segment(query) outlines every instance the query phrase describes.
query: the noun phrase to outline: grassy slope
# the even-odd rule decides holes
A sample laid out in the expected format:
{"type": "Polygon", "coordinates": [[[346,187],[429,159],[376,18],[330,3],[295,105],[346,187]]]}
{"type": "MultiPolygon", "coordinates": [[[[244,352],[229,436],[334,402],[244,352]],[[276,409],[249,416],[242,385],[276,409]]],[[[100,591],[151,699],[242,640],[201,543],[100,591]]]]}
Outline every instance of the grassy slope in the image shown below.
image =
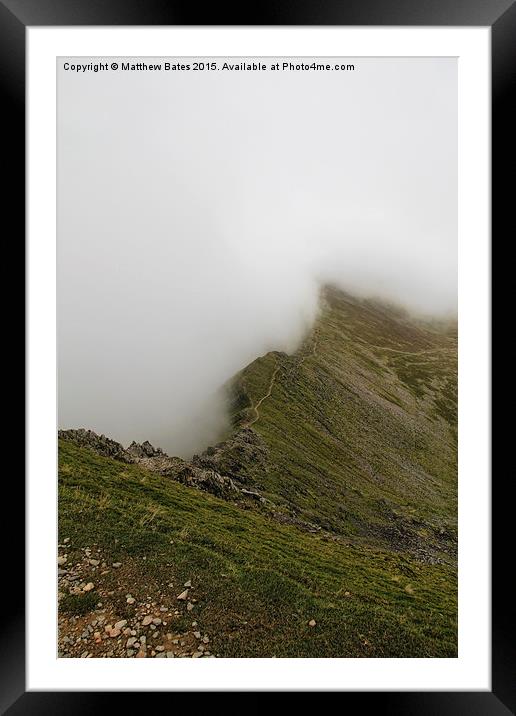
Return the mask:
{"type": "MultiPolygon", "coordinates": [[[[328,290],[314,331],[294,357],[274,352],[254,361],[234,380],[234,423],[248,424],[256,418],[254,407],[272,389],[259,408],[259,418],[251,425],[264,441],[267,463],[248,465],[246,485],[260,489],[270,502],[247,510],[138,468],[104,458],[64,441],[60,446],[60,542],[67,536],[77,548],[96,544],[130,571],[131,590],[137,597],[170,590],[167,585],[191,579],[198,585],[196,615],[202,628],[213,634],[214,652],[224,656],[451,656],[456,655],[456,335],[439,327],[418,326],[393,311],[328,290]],[[312,534],[270,518],[270,506],[322,526],[326,533],[312,534]],[[306,625],[312,617],[318,622],[314,629],[306,625]]],[[[123,601],[115,605],[123,617],[130,608],[123,601]]]]}
{"type": "Polygon", "coordinates": [[[337,291],[328,290],[315,330],[295,356],[272,352],[252,363],[236,378],[234,416],[236,424],[254,414],[246,405],[257,403],[276,366],[280,365],[270,397],[260,405],[260,418],[252,426],[266,442],[270,457],[268,470],[251,474],[256,486],[269,498],[305,518],[341,535],[397,541],[401,532],[408,544],[453,552],[456,533],[456,336],[452,331],[432,330],[418,325],[391,310],[352,299],[337,291]]]}
{"type": "Polygon", "coordinates": [[[70,561],[80,556],[79,547],[97,545],[113,560],[120,560],[129,572],[127,587],[102,600],[105,607],[111,600],[121,617],[131,618],[131,610],[122,597],[128,587],[137,600],[161,592],[173,597],[180,590],[167,587],[171,581],[178,585],[190,578],[198,587],[195,593],[199,601],[194,615],[202,629],[212,634],[213,651],[223,656],[382,657],[409,656],[455,656],[455,570],[447,565],[422,564],[407,556],[371,548],[348,546],[321,535],[309,534],[289,525],[281,525],[258,512],[248,511],[139,468],[95,455],[68,442],[61,442],[59,466],[60,506],[59,539],[71,538],[70,561]],[[318,625],[313,629],[306,624],[313,617],[318,625]]]}

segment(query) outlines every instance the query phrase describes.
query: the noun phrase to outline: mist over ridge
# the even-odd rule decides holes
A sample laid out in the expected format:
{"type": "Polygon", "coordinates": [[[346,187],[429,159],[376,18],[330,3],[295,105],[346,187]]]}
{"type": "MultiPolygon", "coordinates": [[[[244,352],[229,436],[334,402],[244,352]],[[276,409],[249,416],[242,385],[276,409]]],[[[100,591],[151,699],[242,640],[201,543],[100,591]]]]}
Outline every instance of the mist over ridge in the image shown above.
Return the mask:
{"type": "Polygon", "coordinates": [[[58,75],[58,317],[59,427],[90,427],[126,444],[147,439],[172,454],[188,455],[217,439],[227,422],[218,388],[253,359],[271,350],[293,352],[308,332],[317,313],[320,287],[330,282],[354,295],[381,297],[423,314],[453,315],[456,309],[457,237],[456,196],[456,61],[452,59],[360,60],[360,72],[352,74],[269,74],[176,75],[58,75]]]}

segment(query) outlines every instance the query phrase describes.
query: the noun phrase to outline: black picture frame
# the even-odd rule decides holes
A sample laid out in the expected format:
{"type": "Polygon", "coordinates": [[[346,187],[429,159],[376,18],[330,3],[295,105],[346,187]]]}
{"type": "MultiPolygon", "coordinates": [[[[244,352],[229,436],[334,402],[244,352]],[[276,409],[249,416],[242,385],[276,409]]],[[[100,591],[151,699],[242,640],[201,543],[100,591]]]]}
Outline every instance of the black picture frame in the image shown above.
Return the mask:
{"type": "MultiPolygon", "coordinates": [[[[484,26],[492,29],[492,235],[501,243],[512,223],[514,182],[504,180],[516,166],[513,137],[515,124],[512,90],[516,73],[516,3],[512,0],[412,0],[314,0],[310,2],[230,5],[213,4],[201,11],[196,4],[151,0],[0,0],[0,83],[2,113],[5,123],[3,148],[4,174],[8,179],[4,191],[4,220],[12,217],[7,243],[22,253],[25,242],[25,37],[28,26],[171,25],[283,25],[484,26]]],[[[492,692],[343,692],[343,707],[348,708],[358,699],[356,706],[387,714],[445,714],[492,715],[516,713],[516,644],[513,615],[515,611],[507,545],[511,545],[513,510],[505,480],[511,476],[507,474],[492,483],[492,692]]],[[[25,692],[25,634],[23,530],[24,483],[19,469],[10,478],[9,510],[19,515],[2,558],[9,603],[4,605],[5,620],[0,641],[0,714],[88,714],[103,706],[111,694],[95,692],[25,692]]],[[[141,704],[139,693],[130,693],[133,709],[141,704]]]]}

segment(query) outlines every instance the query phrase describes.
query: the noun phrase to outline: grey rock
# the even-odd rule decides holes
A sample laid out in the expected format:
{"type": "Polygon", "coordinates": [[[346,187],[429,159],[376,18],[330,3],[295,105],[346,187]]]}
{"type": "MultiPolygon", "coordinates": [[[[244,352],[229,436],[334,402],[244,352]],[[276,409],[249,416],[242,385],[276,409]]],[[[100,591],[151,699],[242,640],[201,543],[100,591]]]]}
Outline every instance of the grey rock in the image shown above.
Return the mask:
{"type": "Polygon", "coordinates": [[[127,453],[121,444],[102,435],[97,435],[94,431],[83,429],[76,430],[58,430],[58,438],[72,442],[82,447],[86,447],[103,456],[120,460],[127,463],[134,462],[127,453]]]}

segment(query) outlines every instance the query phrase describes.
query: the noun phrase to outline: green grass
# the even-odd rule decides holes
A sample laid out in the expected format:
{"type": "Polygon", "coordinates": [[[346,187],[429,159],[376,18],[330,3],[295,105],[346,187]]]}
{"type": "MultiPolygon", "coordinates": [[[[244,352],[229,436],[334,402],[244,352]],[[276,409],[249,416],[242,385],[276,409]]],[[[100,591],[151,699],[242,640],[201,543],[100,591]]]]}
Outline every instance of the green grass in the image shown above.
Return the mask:
{"type": "Polygon", "coordinates": [[[93,592],[89,592],[82,594],[64,594],[59,603],[59,607],[62,612],[71,614],[77,616],[83,615],[88,613],[95,609],[96,605],[99,600],[98,596],[93,592]]]}
{"type": "Polygon", "coordinates": [[[455,552],[457,502],[456,377],[456,336],[448,329],[414,322],[403,314],[368,302],[359,302],[337,291],[327,290],[323,310],[312,335],[294,356],[274,352],[255,361],[236,377],[233,388],[233,417],[237,425],[241,415],[237,407],[258,402],[275,366],[280,366],[271,395],[260,407],[260,418],[253,426],[263,439],[268,451],[268,470],[248,466],[247,477],[275,504],[340,535],[387,540],[394,527],[420,543],[420,548],[438,552],[444,544],[439,537],[443,530],[453,538],[445,549],[455,552]],[[385,503],[394,509],[386,523],[383,507],[385,503]],[[419,535],[419,522],[429,527],[426,536],[419,535]]]}
{"type": "MultiPolygon", "coordinates": [[[[110,561],[120,561],[131,573],[131,593],[138,599],[145,595],[166,592],[170,580],[179,585],[190,578],[196,586],[196,618],[212,636],[213,651],[223,656],[365,657],[456,656],[456,583],[454,567],[421,563],[406,554],[341,543],[323,535],[313,535],[187,487],[163,477],[94,454],[67,442],[59,441],[59,540],[70,538],[69,563],[80,556],[80,548],[97,544],[110,561]],[[316,619],[316,628],[307,626],[310,619],[316,619]]],[[[67,596],[61,606],[76,612],[85,603],[67,596]]]]}
{"type": "MultiPolygon", "coordinates": [[[[175,599],[177,588],[190,578],[196,586],[195,617],[212,638],[213,652],[222,656],[273,657],[448,657],[457,655],[457,338],[455,326],[411,320],[405,313],[370,301],[360,301],[328,288],[314,329],[294,356],[276,351],[261,357],[242,370],[230,384],[231,414],[236,431],[260,414],[251,428],[260,438],[253,443],[231,439],[217,448],[215,469],[267,497],[266,503],[244,501],[246,509],[138,468],[96,455],[88,450],[61,440],[59,463],[59,540],[70,537],[69,562],[81,556],[80,548],[97,545],[108,560],[123,562],[107,593],[118,613],[131,615],[123,595],[128,590],[139,600],[175,599]],[[321,531],[312,533],[292,523],[316,525],[321,531]],[[125,583],[116,582],[125,569],[125,583]]],[[[80,610],[87,603],[66,596],[61,609],[80,610]]]]}

